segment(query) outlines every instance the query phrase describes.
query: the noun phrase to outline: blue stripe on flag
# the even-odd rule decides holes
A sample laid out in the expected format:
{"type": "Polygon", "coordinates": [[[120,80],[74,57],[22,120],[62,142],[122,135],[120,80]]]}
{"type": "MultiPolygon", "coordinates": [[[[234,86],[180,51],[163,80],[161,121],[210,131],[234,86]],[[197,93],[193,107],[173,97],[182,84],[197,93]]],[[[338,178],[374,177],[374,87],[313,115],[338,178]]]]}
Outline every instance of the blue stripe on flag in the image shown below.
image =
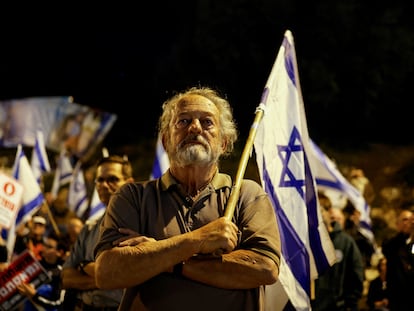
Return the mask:
{"type": "Polygon", "coordinates": [[[153,178],[157,178],[161,176],[162,174],[161,168],[161,164],[158,156],[156,156],[154,160],[153,166],[152,169],[152,176],[153,178]]]}
{"type": "Polygon", "coordinates": [[[291,45],[286,37],[285,37],[282,44],[285,48],[284,53],[284,59],[286,72],[291,81],[292,81],[293,85],[297,88],[294,66],[294,50],[293,50],[291,45]]]}
{"type": "Polygon", "coordinates": [[[167,171],[170,165],[168,156],[163,146],[161,137],[159,136],[158,136],[156,144],[156,152],[154,161],[150,177],[150,179],[153,179],[161,177],[163,173],[167,171]]]}
{"type": "Polygon", "coordinates": [[[305,246],[297,234],[295,229],[291,224],[289,220],[281,206],[276,194],[270,177],[269,176],[266,168],[264,168],[263,175],[266,191],[268,193],[269,197],[272,202],[276,212],[281,240],[283,258],[285,258],[286,262],[296,279],[309,296],[310,294],[310,278],[309,257],[307,252],[305,246]]]}
{"type": "Polygon", "coordinates": [[[44,197],[42,193],[40,193],[30,201],[23,205],[20,208],[16,218],[16,226],[18,227],[19,225],[26,216],[32,213],[34,213],[36,208],[40,206],[43,202],[44,201],[44,197]]]}
{"type": "Polygon", "coordinates": [[[316,178],[315,179],[318,187],[330,189],[334,190],[346,196],[347,198],[361,214],[360,224],[365,230],[361,233],[373,243],[375,244],[375,240],[371,225],[370,208],[362,194],[362,193],[349,182],[336,167],[335,165],[312,140],[310,140],[311,152],[313,152],[315,161],[314,166],[316,178]]]}
{"type": "Polygon", "coordinates": [[[46,164],[42,156],[42,151],[41,153],[40,147],[37,143],[34,147],[33,152],[35,153],[35,157],[37,158],[39,166],[40,172],[45,172],[47,171],[46,164]]]}

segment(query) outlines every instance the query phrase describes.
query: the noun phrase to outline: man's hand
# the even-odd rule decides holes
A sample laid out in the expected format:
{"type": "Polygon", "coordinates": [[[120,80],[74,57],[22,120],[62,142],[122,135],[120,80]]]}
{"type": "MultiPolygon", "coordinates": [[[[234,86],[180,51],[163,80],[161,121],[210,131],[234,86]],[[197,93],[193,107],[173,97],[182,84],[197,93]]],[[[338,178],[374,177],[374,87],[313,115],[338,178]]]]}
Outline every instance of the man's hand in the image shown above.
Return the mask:
{"type": "Polygon", "coordinates": [[[36,290],[34,286],[32,284],[28,283],[21,282],[17,287],[19,293],[25,296],[30,298],[34,296],[36,294],[36,290]]]}
{"type": "Polygon", "coordinates": [[[233,250],[237,246],[238,238],[238,229],[236,225],[230,220],[229,221],[226,217],[222,217],[216,220],[215,220],[192,232],[197,238],[200,242],[199,250],[198,254],[209,254],[226,252],[227,253],[233,250]]]}
{"type": "Polygon", "coordinates": [[[155,239],[141,235],[134,231],[130,229],[126,228],[120,228],[117,230],[121,233],[125,235],[125,236],[120,238],[116,240],[112,243],[114,246],[121,246],[119,247],[126,246],[134,246],[139,244],[143,242],[153,241],[157,241],[155,239]]]}

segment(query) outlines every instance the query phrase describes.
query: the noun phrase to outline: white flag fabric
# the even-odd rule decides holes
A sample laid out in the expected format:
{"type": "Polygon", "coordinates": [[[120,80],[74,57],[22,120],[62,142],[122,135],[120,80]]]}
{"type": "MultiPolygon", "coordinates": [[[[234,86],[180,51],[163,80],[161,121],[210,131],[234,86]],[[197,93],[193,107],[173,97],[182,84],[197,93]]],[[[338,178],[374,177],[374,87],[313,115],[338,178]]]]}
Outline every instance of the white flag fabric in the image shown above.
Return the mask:
{"type": "Polygon", "coordinates": [[[44,196],[30,166],[29,162],[23,150],[22,145],[17,145],[17,151],[15,161],[12,170],[12,175],[23,187],[23,191],[21,205],[18,212],[13,226],[7,231],[3,230],[2,235],[7,241],[7,247],[10,261],[13,253],[16,235],[16,228],[30,220],[33,214],[35,214],[41,206],[44,201],[44,196]]]}
{"type": "Polygon", "coordinates": [[[56,198],[57,194],[59,190],[62,186],[70,185],[73,177],[73,169],[70,158],[68,154],[65,149],[62,149],[59,156],[56,167],[53,181],[52,185],[51,194],[53,199],[56,198]]]}
{"type": "Polygon", "coordinates": [[[22,205],[19,210],[16,220],[16,225],[19,226],[23,222],[27,222],[31,217],[40,207],[44,200],[44,196],[36,179],[32,172],[31,167],[21,145],[18,145],[16,157],[12,171],[12,176],[23,186],[22,205]]]}
{"type": "Polygon", "coordinates": [[[163,146],[162,142],[161,137],[158,137],[156,145],[156,153],[151,173],[150,178],[150,179],[154,179],[160,177],[161,177],[162,174],[166,172],[170,165],[168,156],[163,146]]]}
{"type": "Polygon", "coordinates": [[[88,208],[88,197],[87,188],[85,180],[84,173],[82,169],[82,162],[78,161],[74,167],[73,172],[72,179],[69,186],[68,197],[68,205],[70,210],[74,211],[79,218],[83,219],[88,208]]]}
{"type": "Polygon", "coordinates": [[[50,162],[47,154],[44,140],[44,136],[42,131],[37,131],[36,136],[35,144],[32,151],[30,164],[34,175],[39,184],[41,184],[43,174],[51,172],[50,162]]]}
{"type": "MultiPolygon", "coordinates": [[[[303,101],[301,94],[293,36],[288,29],[284,34],[284,39],[263,92],[260,106],[264,111],[263,118],[257,129],[257,133],[254,143],[257,164],[262,185],[269,196],[275,209],[281,237],[282,251],[282,258],[280,267],[279,280],[281,287],[296,310],[310,310],[311,290],[311,284],[318,276],[335,262],[335,252],[322,218],[318,203],[316,184],[314,174],[308,157],[310,148],[308,132],[303,101]]],[[[275,311],[280,307],[278,296],[267,286],[266,293],[266,310],[275,311]]]]}
{"type": "Polygon", "coordinates": [[[100,218],[104,214],[106,207],[104,203],[99,199],[99,195],[95,186],[94,188],[91,200],[89,215],[87,221],[92,221],[100,218]]]}
{"type": "Polygon", "coordinates": [[[338,169],[333,161],[327,157],[321,149],[312,141],[311,142],[312,156],[310,160],[314,169],[318,188],[334,191],[338,194],[343,196],[348,199],[357,210],[361,213],[360,222],[361,228],[360,232],[375,245],[375,238],[372,229],[372,225],[370,215],[370,208],[365,199],[362,193],[347,180],[338,169]]]}

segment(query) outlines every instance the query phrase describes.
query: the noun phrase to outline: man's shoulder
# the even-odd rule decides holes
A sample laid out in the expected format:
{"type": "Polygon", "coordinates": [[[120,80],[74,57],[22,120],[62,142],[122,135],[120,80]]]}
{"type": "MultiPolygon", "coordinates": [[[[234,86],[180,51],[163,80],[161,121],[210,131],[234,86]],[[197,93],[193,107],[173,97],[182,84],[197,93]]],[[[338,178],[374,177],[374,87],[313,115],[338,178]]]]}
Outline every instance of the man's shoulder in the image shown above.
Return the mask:
{"type": "Polygon", "coordinates": [[[391,247],[398,244],[405,243],[406,237],[405,235],[400,232],[386,239],[382,242],[382,247],[384,248],[391,247]]]}

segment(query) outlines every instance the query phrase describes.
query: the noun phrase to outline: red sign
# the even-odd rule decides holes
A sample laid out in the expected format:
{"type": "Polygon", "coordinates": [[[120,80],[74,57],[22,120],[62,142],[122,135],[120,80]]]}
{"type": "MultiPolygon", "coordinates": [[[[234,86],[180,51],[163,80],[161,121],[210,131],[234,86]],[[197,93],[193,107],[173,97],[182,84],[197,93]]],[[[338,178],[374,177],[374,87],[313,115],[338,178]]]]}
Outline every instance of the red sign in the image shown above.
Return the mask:
{"type": "Polygon", "coordinates": [[[50,278],[45,270],[39,262],[31,254],[28,250],[18,256],[9,266],[6,270],[0,273],[0,310],[10,310],[27,298],[19,293],[17,287],[20,283],[24,282],[33,284],[37,288],[44,283],[51,280],[50,278]]]}

